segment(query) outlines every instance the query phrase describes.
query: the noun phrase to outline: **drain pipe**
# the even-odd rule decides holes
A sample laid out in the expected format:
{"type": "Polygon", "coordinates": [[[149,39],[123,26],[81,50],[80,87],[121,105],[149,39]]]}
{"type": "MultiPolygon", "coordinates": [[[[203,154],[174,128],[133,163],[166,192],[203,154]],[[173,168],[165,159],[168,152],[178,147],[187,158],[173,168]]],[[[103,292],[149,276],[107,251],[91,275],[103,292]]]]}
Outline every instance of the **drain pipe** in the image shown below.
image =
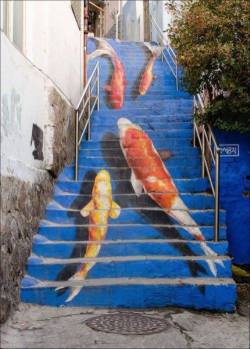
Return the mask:
{"type": "Polygon", "coordinates": [[[87,82],[87,49],[88,31],[88,0],[84,0],[84,54],[83,61],[84,59],[83,66],[83,79],[84,87],[86,86],[87,82]]]}

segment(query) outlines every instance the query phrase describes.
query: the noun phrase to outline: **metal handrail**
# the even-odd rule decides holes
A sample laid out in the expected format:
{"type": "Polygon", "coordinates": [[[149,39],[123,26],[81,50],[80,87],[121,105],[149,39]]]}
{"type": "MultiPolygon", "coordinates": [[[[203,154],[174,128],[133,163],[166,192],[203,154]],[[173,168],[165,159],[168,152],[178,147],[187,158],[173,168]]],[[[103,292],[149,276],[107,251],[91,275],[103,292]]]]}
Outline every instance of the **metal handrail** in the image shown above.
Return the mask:
{"type": "Polygon", "coordinates": [[[91,116],[96,106],[99,111],[100,95],[100,73],[99,62],[97,62],[89,79],[83,91],[78,104],[75,110],[75,180],[78,181],[79,157],[79,147],[81,143],[83,137],[87,130],[87,140],[90,140],[91,134],[90,132],[91,128],[91,116]],[[79,137],[80,122],[85,114],[86,118],[86,121],[79,137]],[[95,95],[91,94],[95,88],[95,95]]]}
{"type": "Polygon", "coordinates": [[[162,61],[165,60],[169,67],[176,80],[176,88],[178,91],[178,66],[177,57],[169,42],[168,38],[167,40],[163,32],[155,19],[151,13],[150,15],[150,19],[152,24],[153,24],[157,31],[160,37],[160,41],[157,41],[158,45],[161,46],[162,46],[162,61]],[[164,49],[166,49],[168,53],[170,58],[174,65],[174,68],[172,67],[167,58],[164,52],[164,49]]]}
{"type": "MultiPolygon", "coordinates": [[[[219,240],[219,224],[220,202],[219,192],[220,180],[220,154],[221,150],[217,143],[216,139],[212,130],[209,125],[198,125],[194,119],[193,122],[193,146],[196,147],[196,139],[198,139],[198,142],[201,149],[202,161],[202,177],[208,177],[211,188],[214,198],[215,202],[214,211],[214,240],[217,241],[219,240]],[[214,182],[211,170],[211,160],[215,169],[215,175],[214,182]]],[[[193,109],[194,113],[197,111],[204,112],[205,108],[204,103],[200,94],[193,97],[193,109]]]]}
{"type": "Polygon", "coordinates": [[[115,16],[115,37],[117,41],[119,38],[119,22],[120,10],[118,11],[117,12],[115,16]]]}

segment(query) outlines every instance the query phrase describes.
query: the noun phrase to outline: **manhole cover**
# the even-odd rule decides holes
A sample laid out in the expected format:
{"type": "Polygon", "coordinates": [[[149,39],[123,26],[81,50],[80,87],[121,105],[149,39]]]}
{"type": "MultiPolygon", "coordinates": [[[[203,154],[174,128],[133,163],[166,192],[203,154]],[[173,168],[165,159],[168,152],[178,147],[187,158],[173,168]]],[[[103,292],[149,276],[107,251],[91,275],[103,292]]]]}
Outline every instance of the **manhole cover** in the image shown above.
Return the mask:
{"type": "Polygon", "coordinates": [[[127,335],[143,335],[157,333],[161,332],[167,329],[168,325],[165,320],[142,315],[134,313],[116,313],[114,314],[110,314],[94,317],[85,321],[86,325],[94,330],[103,332],[120,334],[127,335]]]}

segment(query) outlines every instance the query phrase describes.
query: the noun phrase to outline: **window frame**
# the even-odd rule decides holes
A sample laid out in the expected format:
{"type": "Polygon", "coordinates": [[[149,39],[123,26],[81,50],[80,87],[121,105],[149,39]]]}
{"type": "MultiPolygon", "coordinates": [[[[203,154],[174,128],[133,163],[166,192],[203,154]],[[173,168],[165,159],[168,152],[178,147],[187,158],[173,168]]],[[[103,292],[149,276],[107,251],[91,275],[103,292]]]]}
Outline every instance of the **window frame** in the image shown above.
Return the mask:
{"type": "Polygon", "coordinates": [[[20,46],[16,43],[14,41],[14,2],[13,0],[10,0],[6,1],[1,1],[1,29],[11,42],[20,52],[25,53],[26,45],[26,1],[22,0],[22,8],[23,6],[22,13],[22,41],[20,46]],[[5,12],[5,7],[3,6],[6,6],[6,13],[5,12]],[[5,20],[7,24],[5,26],[5,20]],[[6,14],[6,18],[5,19],[5,14],[6,14]]]}

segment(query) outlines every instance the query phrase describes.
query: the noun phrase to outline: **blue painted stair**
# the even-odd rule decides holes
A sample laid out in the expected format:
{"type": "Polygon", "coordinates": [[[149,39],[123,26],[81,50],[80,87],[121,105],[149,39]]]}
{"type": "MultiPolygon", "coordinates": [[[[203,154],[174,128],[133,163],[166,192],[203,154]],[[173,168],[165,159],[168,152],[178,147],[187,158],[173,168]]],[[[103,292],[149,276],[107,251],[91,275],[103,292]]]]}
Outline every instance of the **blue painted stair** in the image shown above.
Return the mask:
{"type": "MultiPolygon", "coordinates": [[[[109,57],[99,57],[101,77],[100,111],[95,111],[92,117],[90,141],[83,140],[79,151],[79,180],[74,182],[74,162],[63,170],[56,183],[53,197],[48,205],[43,219],[33,241],[32,253],[27,263],[26,274],[22,281],[21,298],[23,302],[54,306],[108,307],[140,308],[173,306],[222,311],[234,311],[236,297],[236,287],[231,274],[231,259],[227,256],[228,248],[226,232],[226,212],[221,208],[220,215],[219,242],[213,242],[214,202],[207,179],[201,178],[200,151],[192,146],[192,97],[184,91],[176,91],[175,80],[166,64],[157,59],[154,66],[155,79],[147,94],[143,96],[138,95],[138,78],[151,56],[142,43],[117,42],[113,40],[107,40],[124,64],[127,83],[123,108],[119,110],[112,110],[107,102],[107,95],[103,88],[109,79],[112,68],[109,57]],[[205,239],[205,243],[216,255],[205,256],[201,243],[188,232],[188,225],[178,223],[168,216],[164,210],[145,193],[137,196],[131,184],[131,171],[120,146],[117,122],[121,117],[129,119],[133,123],[139,126],[149,135],[160,156],[167,150],[171,152],[171,156],[163,161],[177,188],[188,212],[199,228],[205,239]],[[101,247],[97,255],[91,258],[85,253],[92,243],[89,239],[89,232],[92,227],[97,228],[88,217],[83,217],[79,211],[91,201],[93,188],[97,173],[105,168],[111,176],[112,198],[121,208],[118,217],[110,218],[105,226],[107,236],[99,242],[101,247]],[[82,267],[92,264],[84,279],[78,279],[73,277],[82,267]],[[208,263],[217,260],[215,275],[208,263]],[[80,292],[69,300],[70,292],[78,288],[80,292]]],[[[88,51],[93,52],[96,48],[95,40],[88,40],[88,51]]],[[[144,167],[144,158],[137,160],[137,167],[144,167]]],[[[89,61],[89,73],[93,68],[97,60],[89,61]]]]}

